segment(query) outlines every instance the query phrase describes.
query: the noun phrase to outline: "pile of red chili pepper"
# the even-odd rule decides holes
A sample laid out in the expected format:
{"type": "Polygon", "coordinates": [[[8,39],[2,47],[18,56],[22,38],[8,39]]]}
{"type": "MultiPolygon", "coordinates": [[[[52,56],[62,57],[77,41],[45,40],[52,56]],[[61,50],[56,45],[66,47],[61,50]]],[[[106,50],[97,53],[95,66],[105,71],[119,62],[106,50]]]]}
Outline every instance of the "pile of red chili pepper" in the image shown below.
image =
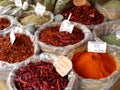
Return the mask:
{"type": "Polygon", "coordinates": [[[20,90],[62,90],[66,87],[68,83],[68,79],[67,76],[63,77],[62,77],[58,74],[53,66],[53,64],[49,62],[45,62],[41,61],[40,62],[34,63],[30,62],[27,66],[22,67],[17,70],[15,74],[16,74],[16,77],[14,79],[15,84],[17,89],[20,90]]]}
{"type": "Polygon", "coordinates": [[[93,25],[102,23],[104,20],[104,16],[98,12],[95,8],[89,5],[84,5],[82,6],[74,6],[72,9],[66,10],[63,11],[62,14],[64,17],[64,19],[67,19],[70,13],[72,13],[72,15],[70,19],[72,21],[81,23],[87,25],[93,25]]]}
{"type": "Polygon", "coordinates": [[[59,30],[60,26],[55,26],[57,27],[50,27],[43,30],[41,32],[39,35],[39,37],[40,41],[41,41],[49,45],[60,46],[72,45],[76,43],[81,41],[84,37],[84,33],[79,29],[75,27],[74,28],[72,33],[66,32],[67,31],[60,32],[59,30]]]}
{"type": "Polygon", "coordinates": [[[10,26],[10,21],[6,18],[2,17],[4,18],[0,18],[0,30],[2,30],[10,26]]]}
{"type": "Polygon", "coordinates": [[[34,49],[33,44],[30,39],[30,37],[23,34],[15,34],[16,38],[16,39],[13,45],[12,45],[10,41],[10,37],[9,34],[5,36],[1,36],[0,39],[0,60],[3,61],[7,62],[12,63],[20,62],[28,58],[34,54],[34,49]]]}

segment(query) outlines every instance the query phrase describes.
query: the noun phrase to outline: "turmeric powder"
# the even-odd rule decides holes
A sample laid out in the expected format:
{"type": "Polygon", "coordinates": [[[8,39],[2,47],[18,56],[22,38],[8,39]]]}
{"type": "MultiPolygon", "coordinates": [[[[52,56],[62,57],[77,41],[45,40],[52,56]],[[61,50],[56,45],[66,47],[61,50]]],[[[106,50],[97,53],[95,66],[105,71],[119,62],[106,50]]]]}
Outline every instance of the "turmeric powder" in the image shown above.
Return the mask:
{"type": "Polygon", "coordinates": [[[97,79],[99,79],[107,77],[111,74],[116,70],[117,66],[113,57],[107,53],[99,53],[89,52],[83,51],[85,52],[81,52],[74,55],[72,59],[73,67],[74,71],[80,76],[84,78],[97,79]]]}

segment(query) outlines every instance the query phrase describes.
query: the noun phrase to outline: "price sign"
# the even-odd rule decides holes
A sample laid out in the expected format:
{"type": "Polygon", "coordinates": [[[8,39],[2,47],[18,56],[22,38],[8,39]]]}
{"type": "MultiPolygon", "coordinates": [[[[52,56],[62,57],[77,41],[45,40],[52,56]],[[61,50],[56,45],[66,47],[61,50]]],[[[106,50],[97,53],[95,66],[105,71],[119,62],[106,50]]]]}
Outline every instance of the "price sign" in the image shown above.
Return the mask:
{"type": "Polygon", "coordinates": [[[27,10],[29,5],[28,2],[29,1],[25,1],[23,4],[22,8],[23,10],[27,10]]]}
{"type": "Polygon", "coordinates": [[[60,56],[58,60],[55,62],[53,63],[55,64],[53,64],[56,69],[57,72],[63,77],[69,73],[69,72],[72,68],[72,64],[71,59],[70,61],[67,57],[63,56],[60,56]]]}
{"type": "Polygon", "coordinates": [[[15,39],[16,39],[13,29],[12,29],[10,33],[10,40],[11,44],[14,44],[15,39]]]}
{"type": "Polygon", "coordinates": [[[20,0],[14,0],[16,6],[22,8],[22,1],[20,0]]]}
{"type": "Polygon", "coordinates": [[[39,3],[38,2],[35,8],[36,15],[37,14],[43,16],[44,12],[45,12],[46,8],[45,6],[39,3]]]}
{"type": "Polygon", "coordinates": [[[65,31],[71,33],[72,33],[74,26],[69,20],[72,14],[70,13],[69,17],[68,18],[68,19],[63,21],[60,27],[60,31],[59,29],[60,33],[61,31],[65,31]]]}
{"type": "Polygon", "coordinates": [[[106,42],[100,42],[92,41],[88,41],[88,52],[94,52],[101,53],[105,53],[106,52],[106,48],[107,46],[106,42]]]}
{"type": "Polygon", "coordinates": [[[120,31],[117,31],[116,34],[116,40],[120,39],[120,31]]]}

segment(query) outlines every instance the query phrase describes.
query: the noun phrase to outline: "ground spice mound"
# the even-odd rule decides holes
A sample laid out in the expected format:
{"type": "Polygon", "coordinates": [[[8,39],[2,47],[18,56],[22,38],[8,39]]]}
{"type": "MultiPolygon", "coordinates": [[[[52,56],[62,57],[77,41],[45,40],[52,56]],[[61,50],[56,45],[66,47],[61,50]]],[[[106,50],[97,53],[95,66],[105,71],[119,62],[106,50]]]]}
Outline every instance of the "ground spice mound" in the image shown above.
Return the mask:
{"type": "Polygon", "coordinates": [[[0,30],[2,30],[10,26],[10,21],[6,18],[2,17],[1,19],[0,17],[0,30]]]}
{"type": "Polygon", "coordinates": [[[49,62],[45,62],[41,61],[40,62],[34,63],[31,62],[26,66],[20,68],[15,72],[16,78],[15,76],[14,80],[17,90],[64,90],[64,87],[65,89],[68,83],[68,77],[66,76],[62,77],[58,74],[53,66],[53,64],[49,62]]]}
{"type": "Polygon", "coordinates": [[[74,55],[72,60],[73,66],[74,71],[80,76],[85,78],[98,79],[105,78],[112,74],[116,69],[117,67],[116,63],[113,57],[107,53],[102,53],[86,52],[80,52],[82,53],[78,53],[74,55]]]}
{"type": "Polygon", "coordinates": [[[59,30],[60,26],[55,26],[57,27],[50,27],[43,30],[41,32],[39,35],[39,37],[40,41],[41,41],[49,45],[60,46],[72,45],[76,43],[82,41],[80,40],[84,39],[84,33],[79,29],[75,27],[74,28],[72,33],[66,32],[67,31],[61,32],[59,32],[59,30]]]}
{"type": "Polygon", "coordinates": [[[82,6],[75,6],[71,9],[65,10],[62,12],[62,14],[64,17],[64,19],[67,19],[70,13],[72,13],[72,15],[70,19],[70,21],[78,22],[86,25],[94,25],[102,23],[104,20],[104,16],[97,11],[94,7],[88,5],[84,5],[82,6]]]}
{"type": "Polygon", "coordinates": [[[16,39],[13,45],[10,43],[10,39],[9,35],[1,37],[0,38],[0,60],[5,61],[11,63],[21,62],[22,61],[26,59],[34,54],[34,49],[33,44],[30,39],[31,38],[23,34],[15,34],[16,38],[16,39]]]}

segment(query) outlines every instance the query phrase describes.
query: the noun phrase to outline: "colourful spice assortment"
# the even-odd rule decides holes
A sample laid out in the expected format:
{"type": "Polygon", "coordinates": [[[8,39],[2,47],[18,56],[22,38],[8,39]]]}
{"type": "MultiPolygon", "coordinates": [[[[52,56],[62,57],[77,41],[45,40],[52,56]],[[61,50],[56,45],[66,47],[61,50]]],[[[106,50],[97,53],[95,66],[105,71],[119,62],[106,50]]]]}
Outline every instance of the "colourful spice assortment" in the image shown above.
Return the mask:
{"type": "Polygon", "coordinates": [[[104,20],[104,16],[98,12],[95,8],[89,5],[85,5],[83,6],[74,6],[72,9],[66,10],[63,11],[62,14],[64,17],[64,19],[67,19],[70,13],[72,13],[72,15],[70,19],[72,21],[78,22],[86,25],[92,25],[93,23],[93,25],[102,23],[104,20]]]}
{"type": "Polygon", "coordinates": [[[84,78],[99,79],[108,77],[109,75],[113,73],[116,69],[117,65],[113,57],[107,53],[99,53],[89,52],[83,51],[85,52],[81,52],[74,55],[72,60],[73,66],[74,71],[80,76],[84,78]]]}
{"type": "Polygon", "coordinates": [[[114,45],[120,46],[120,39],[116,39],[116,35],[115,34],[111,34],[109,35],[104,35],[100,37],[101,39],[109,44],[114,45]]]}
{"type": "Polygon", "coordinates": [[[23,34],[15,34],[16,38],[16,39],[13,45],[10,43],[10,36],[9,35],[0,37],[0,60],[5,61],[10,63],[14,63],[22,61],[26,59],[34,54],[34,49],[33,44],[28,36],[27,36],[23,34]]]}
{"type": "Polygon", "coordinates": [[[63,32],[59,32],[59,30],[60,26],[55,26],[57,27],[50,27],[43,30],[41,32],[39,35],[39,37],[40,41],[41,41],[49,45],[60,46],[72,45],[76,43],[81,41],[84,37],[84,33],[79,29],[75,27],[74,28],[72,33],[70,35],[70,33],[65,31],[63,32]]]}
{"type": "Polygon", "coordinates": [[[16,74],[16,77],[14,79],[17,90],[62,90],[66,87],[68,83],[68,79],[67,76],[63,77],[62,77],[58,74],[53,66],[53,64],[49,62],[45,62],[41,61],[40,62],[34,63],[30,63],[26,66],[22,67],[17,70],[15,74],[16,74]]]}
{"type": "Polygon", "coordinates": [[[2,30],[10,26],[10,22],[7,18],[3,17],[1,17],[0,20],[0,30],[2,30]]]}

